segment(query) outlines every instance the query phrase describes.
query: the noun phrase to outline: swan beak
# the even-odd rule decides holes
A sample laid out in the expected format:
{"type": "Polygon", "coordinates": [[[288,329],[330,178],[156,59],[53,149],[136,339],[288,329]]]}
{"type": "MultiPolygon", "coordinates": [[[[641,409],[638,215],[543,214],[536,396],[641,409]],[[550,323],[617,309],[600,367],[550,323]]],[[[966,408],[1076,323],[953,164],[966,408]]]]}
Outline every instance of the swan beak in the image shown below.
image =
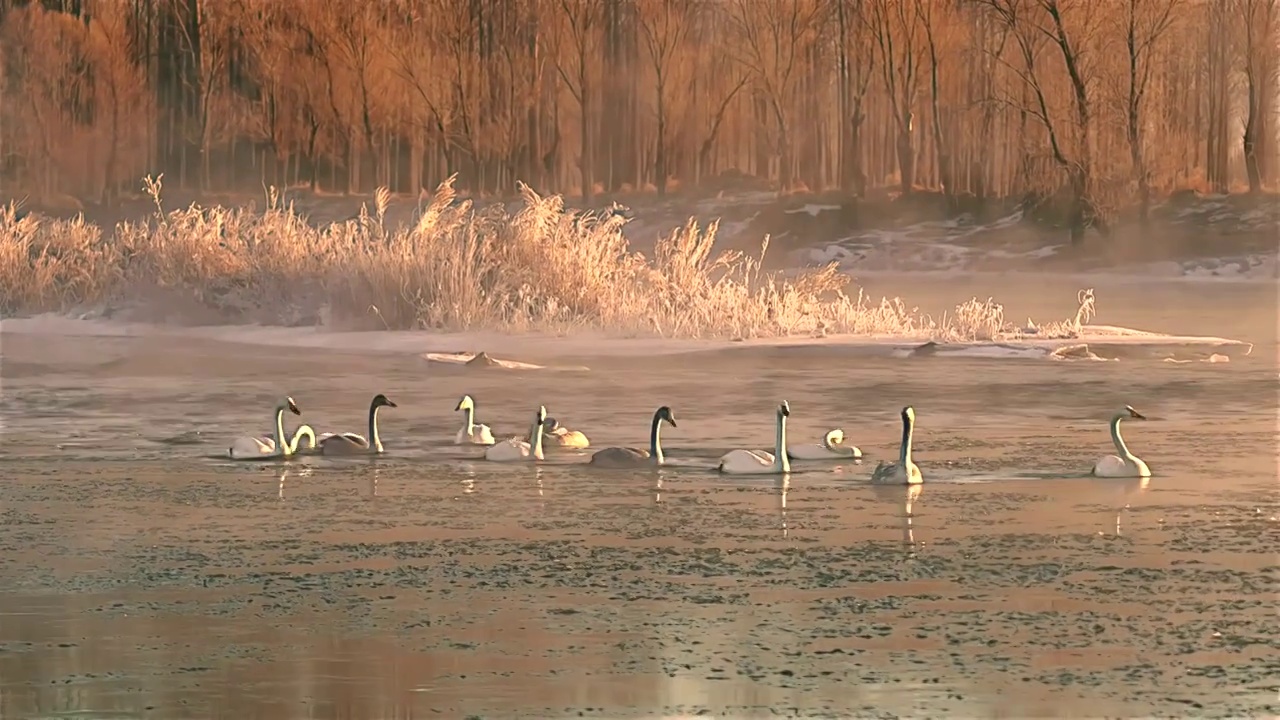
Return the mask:
{"type": "Polygon", "coordinates": [[[388,399],[384,402],[387,407],[396,408],[398,404],[388,399]]]}
{"type": "Polygon", "coordinates": [[[1131,417],[1138,419],[1147,420],[1148,418],[1144,415],[1136,411],[1131,410],[1131,417]]]}
{"type": "Polygon", "coordinates": [[[300,410],[293,400],[291,398],[288,403],[288,408],[293,414],[297,415],[301,414],[300,410]]]}
{"type": "Polygon", "coordinates": [[[674,428],[678,427],[676,420],[672,417],[668,417],[667,420],[672,427],[674,428]]]}

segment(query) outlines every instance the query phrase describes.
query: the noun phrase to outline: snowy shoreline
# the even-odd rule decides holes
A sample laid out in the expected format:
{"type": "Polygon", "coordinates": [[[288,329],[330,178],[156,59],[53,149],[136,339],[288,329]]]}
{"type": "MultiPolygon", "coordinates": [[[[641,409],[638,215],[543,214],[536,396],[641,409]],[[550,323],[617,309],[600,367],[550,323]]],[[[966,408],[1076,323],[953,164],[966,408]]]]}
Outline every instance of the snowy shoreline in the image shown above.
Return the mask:
{"type": "Polygon", "coordinates": [[[0,320],[0,333],[53,337],[174,337],[270,347],[346,351],[357,348],[364,353],[449,354],[483,352],[506,361],[549,360],[568,358],[622,358],[797,349],[871,357],[947,356],[995,359],[1100,359],[1080,347],[1175,348],[1211,348],[1232,354],[1249,355],[1254,347],[1249,343],[1227,338],[1164,334],[1106,325],[1086,325],[1075,338],[1053,338],[1018,336],[987,341],[931,342],[929,335],[895,336],[792,336],[738,340],[708,339],[620,338],[597,334],[558,336],[541,334],[509,335],[487,332],[367,331],[332,331],[318,327],[281,327],[248,325],[182,326],[80,319],[50,314],[0,320]]]}

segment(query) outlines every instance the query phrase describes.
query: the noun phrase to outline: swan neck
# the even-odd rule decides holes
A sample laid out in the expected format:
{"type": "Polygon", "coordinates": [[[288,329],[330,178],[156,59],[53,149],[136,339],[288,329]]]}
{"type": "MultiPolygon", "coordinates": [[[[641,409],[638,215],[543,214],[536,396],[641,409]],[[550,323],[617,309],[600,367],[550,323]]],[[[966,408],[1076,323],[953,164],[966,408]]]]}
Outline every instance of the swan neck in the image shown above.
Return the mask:
{"type": "Polygon", "coordinates": [[[369,439],[371,446],[379,452],[383,451],[379,435],[377,419],[378,413],[380,406],[374,405],[370,408],[368,424],[369,439]]]}
{"type": "Polygon", "coordinates": [[[473,406],[467,406],[464,410],[465,415],[466,429],[467,435],[470,436],[474,430],[474,419],[475,411],[473,406]]]}
{"type": "Polygon", "coordinates": [[[913,421],[910,416],[904,416],[903,421],[903,430],[900,451],[899,463],[904,466],[912,460],[913,421]]]}
{"type": "Polygon", "coordinates": [[[789,471],[789,460],[787,456],[786,439],[786,416],[779,413],[777,416],[775,450],[775,467],[784,472],[789,471]]]}
{"type": "Polygon", "coordinates": [[[313,428],[306,424],[301,424],[296,430],[290,444],[290,451],[296,453],[298,450],[302,438],[307,436],[310,440],[309,447],[314,448],[316,443],[316,437],[313,428]]]}
{"type": "Polygon", "coordinates": [[[1110,432],[1113,442],[1120,456],[1127,459],[1131,459],[1134,457],[1127,447],[1122,437],[1120,430],[1120,425],[1123,417],[1118,415],[1112,418],[1110,425],[1110,432]]]}
{"type": "Polygon", "coordinates": [[[661,417],[655,413],[651,426],[650,443],[650,454],[659,465],[663,462],[663,456],[660,443],[660,437],[661,417]]]}
{"type": "Polygon", "coordinates": [[[292,449],[285,435],[284,428],[283,418],[286,407],[282,405],[276,408],[275,421],[276,438],[280,447],[280,451],[282,455],[288,455],[292,453],[292,449]]]}
{"type": "Polygon", "coordinates": [[[540,460],[544,459],[543,444],[543,440],[544,432],[543,423],[537,422],[531,428],[532,450],[534,458],[540,460]]]}

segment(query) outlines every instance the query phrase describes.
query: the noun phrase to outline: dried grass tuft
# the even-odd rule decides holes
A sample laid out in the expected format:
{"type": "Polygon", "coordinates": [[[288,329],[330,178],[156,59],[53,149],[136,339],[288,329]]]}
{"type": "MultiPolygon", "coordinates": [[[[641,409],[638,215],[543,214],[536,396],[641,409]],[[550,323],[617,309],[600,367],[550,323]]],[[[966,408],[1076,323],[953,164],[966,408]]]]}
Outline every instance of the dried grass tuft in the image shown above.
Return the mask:
{"type": "MultiPolygon", "coordinates": [[[[6,314],[69,310],[128,300],[140,288],[165,287],[233,317],[280,323],[316,316],[346,327],[567,331],[590,329],[628,336],[749,338],[794,335],[926,336],[939,340],[992,340],[1009,335],[1002,307],[991,300],[966,302],[938,322],[900,300],[845,294],[851,280],[833,265],[785,276],[761,270],[770,239],[765,238],[758,257],[714,248],[718,224],[702,228],[693,219],[658,242],[652,259],[631,250],[622,231],[626,221],[620,214],[567,211],[560,196],[543,197],[521,184],[523,206],[513,214],[500,205],[479,209],[456,196],[452,178],[440,185],[411,227],[390,229],[383,223],[391,194],[380,188],[371,208],[346,221],[315,228],[269,189],[265,209],[192,206],[168,212],[161,201],[162,178],[147,178],[143,185],[156,204],[155,216],[143,223],[120,223],[109,236],[91,223],[18,216],[16,207],[0,208],[0,311],[6,314]]],[[[1092,290],[1074,322],[1061,325],[1077,333],[1092,311],[1092,290]]]]}

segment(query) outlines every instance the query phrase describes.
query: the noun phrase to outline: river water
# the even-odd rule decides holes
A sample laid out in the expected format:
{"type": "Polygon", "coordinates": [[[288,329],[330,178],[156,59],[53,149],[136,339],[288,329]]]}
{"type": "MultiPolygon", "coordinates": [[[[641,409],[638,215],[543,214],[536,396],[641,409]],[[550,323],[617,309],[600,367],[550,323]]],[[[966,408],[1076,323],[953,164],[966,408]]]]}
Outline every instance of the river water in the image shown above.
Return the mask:
{"type": "MultiPolygon", "coordinates": [[[[1276,357],[1273,288],[1186,284],[1136,290],[1112,322],[1171,332],[1209,332],[1259,343],[1225,363],[1165,363],[1168,351],[1126,350],[1118,362],[841,357],[801,349],[599,359],[567,343],[564,361],[590,365],[590,373],[478,370],[429,364],[413,354],[269,347],[198,339],[51,336],[7,331],[2,338],[4,442],[0,462],[0,717],[324,718],[753,715],[847,716],[916,715],[980,716],[1263,715],[1279,713],[1280,627],[1274,608],[1278,540],[1276,357]],[[539,404],[598,446],[644,444],[654,407],[670,404],[680,426],[664,430],[665,449],[681,465],[656,472],[590,470],[581,451],[555,451],[539,466],[486,463],[480,449],[451,445],[463,392],[502,438],[525,430],[539,404]],[[236,463],[222,457],[231,438],[270,429],[270,408],[288,392],[317,430],[363,431],[369,398],[382,391],[399,404],[381,413],[385,457],[236,463]],[[816,443],[826,429],[839,426],[867,455],[865,463],[796,463],[787,481],[724,479],[705,469],[729,448],[772,449],[774,405],[789,401],[791,442],[816,443]],[[900,410],[907,403],[917,409],[916,455],[927,482],[918,494],[866,484],[876,460],[896,457],[900,410]],[[1128,403],[1150,417],[1125,423],[1126,441],[1154,470],[1150,482],[1089,478],[1093,460],[1112,451],[1106,420],[1128,403]]],[[[973,293],[935,283],[929,288],[944,305],[973,293]]]]}

